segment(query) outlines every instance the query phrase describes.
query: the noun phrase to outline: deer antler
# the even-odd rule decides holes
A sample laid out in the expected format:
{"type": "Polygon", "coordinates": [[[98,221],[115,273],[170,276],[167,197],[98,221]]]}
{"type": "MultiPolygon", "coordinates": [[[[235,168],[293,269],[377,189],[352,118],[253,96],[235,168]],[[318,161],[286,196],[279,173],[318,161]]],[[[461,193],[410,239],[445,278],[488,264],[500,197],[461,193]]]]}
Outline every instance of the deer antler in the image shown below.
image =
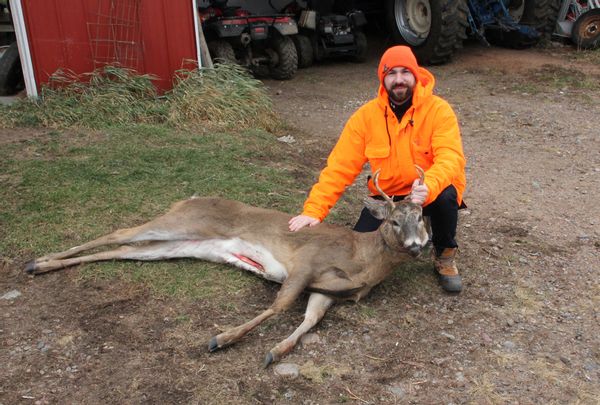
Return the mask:
{"type": "MultiPolygon", "coordinates": [[[[415,166],[419,176],[419,185],[423,185],[424,183],[425,173],[423,169],[420,166],[416,165],[415,166]]],[[[411,201],[411,199],[412,189],[410,193],[405,197],[405,200],[411,201]]]]}
{"type": "Polygon", "coordinates": [[[424,183],[425,173],[423,169],[420,166],[416,165],[415,166],[415,167],[419,175],[419,185],[421,185],[424,183]]]}
{"type": "Polygon", "coordinates": [[[395,205],[392,198],[387,195],[380,187],[378,181],[381,169],[378,169],[375,173],[373,178],[373,182],[377,190],[380,194],[385,200],[387,202],[393,207],[395,206],[395,205]]]}

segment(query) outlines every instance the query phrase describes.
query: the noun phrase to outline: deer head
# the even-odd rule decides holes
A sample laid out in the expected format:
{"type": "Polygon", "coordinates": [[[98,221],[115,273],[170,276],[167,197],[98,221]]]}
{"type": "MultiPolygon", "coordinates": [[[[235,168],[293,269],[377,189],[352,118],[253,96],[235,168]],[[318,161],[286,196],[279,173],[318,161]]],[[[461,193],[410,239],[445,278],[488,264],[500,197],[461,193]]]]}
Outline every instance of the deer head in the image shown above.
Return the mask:
{"type": "MultiPolygon", "coordinates": [[[[418,256],[429,241],[429,235],[427,231],[427,226],[423,218],[421,205],[411,202],[409,195],[401,201],[395,202],[379,186],[378,181],[380,170],[377,170],[373,178],[374,185],[385,201],[368,198],[364,201],[365,205],[374,217],[383,221],[379,229],[388,247],[395,250],[402,251],[407,251],[414,257],[418,256]]],[[[421,168],[417,166],[421,185],[424,180],[424,172],[421,168]]]]}

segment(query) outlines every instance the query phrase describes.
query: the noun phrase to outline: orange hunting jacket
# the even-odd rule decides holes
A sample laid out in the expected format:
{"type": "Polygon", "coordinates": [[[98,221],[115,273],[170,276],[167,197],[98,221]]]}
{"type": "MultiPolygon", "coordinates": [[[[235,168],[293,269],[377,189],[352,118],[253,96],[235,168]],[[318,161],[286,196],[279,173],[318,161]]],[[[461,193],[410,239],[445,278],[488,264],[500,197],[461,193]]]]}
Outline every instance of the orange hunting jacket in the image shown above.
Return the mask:
{"type": "MultiPolygon", "coordinates": [[[[387,92],[380,83],[378,97],[365,104],[350,117],[317,182],[313,187],[304,205],[303,214],[323,220],[348,186],[352,184],[366,162],[370,163],[372,174],[380,168],[379,185],[387,195],[407,195],[418,175],[414,165],[419,165],[425,172],[425,183],[430,191],[425,206],[434,201],[443,190],[451,184],[456,187],[459,205],[466,185],[465,160],[457,118],[449,104],[440,97],[433,95],[435,80],[432,74],[424,68],[419,68],[420,79],[413,91],[413,102],[399,123],[389,104],[387,92]]],[[[373,195],[379,194],[370,179],[367,186],[373,195]]]]}

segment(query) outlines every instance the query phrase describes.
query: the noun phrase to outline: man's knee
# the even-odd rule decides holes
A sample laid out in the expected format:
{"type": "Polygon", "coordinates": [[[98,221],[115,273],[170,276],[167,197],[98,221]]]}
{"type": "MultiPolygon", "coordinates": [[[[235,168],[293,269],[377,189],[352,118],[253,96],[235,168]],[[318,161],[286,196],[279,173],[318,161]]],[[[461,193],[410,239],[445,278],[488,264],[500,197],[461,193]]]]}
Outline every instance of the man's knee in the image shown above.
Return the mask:
{"type": "Polygon", "coordinates": [[[434,204],[438,205],[439,207],[443,207],[451,209],[452,208],[458,209],[457,192],[454,186],[450,185],[440,193],[434,202],[434,204]]]}

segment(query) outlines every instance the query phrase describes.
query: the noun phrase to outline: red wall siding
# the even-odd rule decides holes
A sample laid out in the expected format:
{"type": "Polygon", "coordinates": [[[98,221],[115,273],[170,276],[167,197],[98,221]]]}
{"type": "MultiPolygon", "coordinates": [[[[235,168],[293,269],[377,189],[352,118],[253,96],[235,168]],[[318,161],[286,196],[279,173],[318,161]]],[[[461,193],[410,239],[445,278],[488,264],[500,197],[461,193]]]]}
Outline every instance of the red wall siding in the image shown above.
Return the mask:
{"type": "Polygon", "coordinates": [[[156,85],[162,91],[172,88],[172,78],[174,71],[183,68],[185,60],[196,60],[196,40],[191,0],[22,0],[35,78],[39,89],[40,85],[48,82],[49,76],[60,68],[82,73],[93,71],[95,67],[111,62],[116,58],[123,65],[137,70],[141,73],[150,73],[158,77],[156,85]]]}

